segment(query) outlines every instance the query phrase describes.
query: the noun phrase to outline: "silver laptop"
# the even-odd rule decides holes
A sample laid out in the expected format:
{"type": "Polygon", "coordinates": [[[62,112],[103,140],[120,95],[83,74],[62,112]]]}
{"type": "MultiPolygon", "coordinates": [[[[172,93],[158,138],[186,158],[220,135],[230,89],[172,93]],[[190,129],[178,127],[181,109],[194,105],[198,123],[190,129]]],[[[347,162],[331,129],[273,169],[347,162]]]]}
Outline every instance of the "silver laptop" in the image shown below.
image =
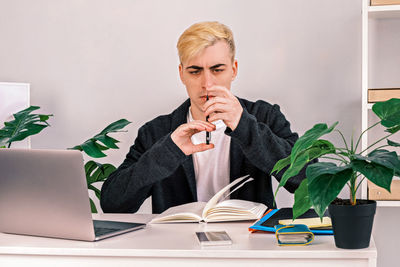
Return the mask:
{"type": "Polygon", "coordinates": [[[0,231],[6,233],[20,234],[90,241],[94,241],[143,228],[146,224],[134,223],[92,220],[91,211],[82,155],[80,151],[70,150],[45,150],[23,149],[0,149],[0,231]]]}

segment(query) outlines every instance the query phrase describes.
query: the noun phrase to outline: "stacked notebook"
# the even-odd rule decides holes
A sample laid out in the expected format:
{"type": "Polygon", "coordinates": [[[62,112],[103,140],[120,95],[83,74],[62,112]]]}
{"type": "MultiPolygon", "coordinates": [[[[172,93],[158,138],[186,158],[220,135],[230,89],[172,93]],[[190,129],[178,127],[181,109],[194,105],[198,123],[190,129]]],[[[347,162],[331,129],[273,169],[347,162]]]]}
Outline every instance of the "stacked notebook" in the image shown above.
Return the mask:
{"type": "Polygon", "coordinates": [[[265,213],[263,217],[256,222],[256,223],[249,227],[249,231],[252,232],[264,231],[267,232],[276,232],[276,225],[302,224],[307,226],[313,234],[328,235],[332,235],[333,233],[332,227],[328,211],[325,214],[322,223],[319,217],[313,209],[309,210],[294,221],[292,219],[293,217],[292,208],[283,208],[279,209],[270,209],[265,213]]]}

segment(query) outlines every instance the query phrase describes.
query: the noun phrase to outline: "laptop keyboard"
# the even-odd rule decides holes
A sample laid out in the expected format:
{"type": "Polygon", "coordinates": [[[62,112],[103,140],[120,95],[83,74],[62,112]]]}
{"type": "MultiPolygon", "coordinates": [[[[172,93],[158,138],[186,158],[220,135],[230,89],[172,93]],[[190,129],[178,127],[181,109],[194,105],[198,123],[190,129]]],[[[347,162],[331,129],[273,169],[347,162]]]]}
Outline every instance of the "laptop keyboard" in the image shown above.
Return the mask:
{"type": "Polygon", "coordinates": [[[97,227],[93,230],[95,230],[95,237],[100,236],[115,232],[121,229],[109,228],[97,227]]]}

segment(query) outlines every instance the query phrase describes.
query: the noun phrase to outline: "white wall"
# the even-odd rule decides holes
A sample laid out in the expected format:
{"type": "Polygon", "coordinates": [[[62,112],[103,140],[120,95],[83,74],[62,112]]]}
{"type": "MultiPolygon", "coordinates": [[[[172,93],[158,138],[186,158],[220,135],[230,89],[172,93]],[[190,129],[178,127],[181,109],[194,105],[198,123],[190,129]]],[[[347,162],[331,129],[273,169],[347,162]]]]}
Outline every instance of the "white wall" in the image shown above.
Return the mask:
{"type": "Polygon", "coordinates": [[[122,142],[120,151],[111,152],[106,160],[117,165],[121,163],[142,124],[160,114],[168,113],[187,98],[187,94],[178,77],[178,60],[175,46],[179,35],[190,25],[198,21],[217,20],[230,26],[235,34],[239,67],[239,73],[232,89],[236,95],[253,100],[260,99],[279,104],[286,117],[292,122],[292,129],[301,134],[318,122],[332,123],[339,119],[343,133],[350,135],[353,130],[360,130],[361,32],[361,2],[357,0],[266,1],[262,0],[240,1],[203,1],[171,0],[167,1],[97,0],[38,0],[33,2],[26,0],[6,1],[0,0],[0,81],[31,82],[31,103],[42,107],[42,112],[55,114],[50,122],[52,126],[32,138],[32,148],[66,148],[79,144],[100,131],[111,122],[124,117],[133,122],[128,128],[129,132],[115,135],[122,142]]]}
{"type": "MultiPolygon", "coordinates": [[[[347,137],[353,132],[358,133],[361,127],[361,0],[289,0],[273,1],[257,0],[235,1],[225,0],[215,1],[171,0],[167,1],[101,0],[35,0],[0,1],[0,81],[17,82],[27,82],[31,84],[31,103],[42,107],[42,112],[55,114],[50,122],[52,127],[32,138],[32,148],[66,148],[79,144],[100,131],[111,122],[124,117],[134,123],[127,127],[130,132],[113,135],[122,142],[118,151],[110,152],[106,161],[119,165],[122,161],[142,124],[160,114],[168,113],[187,98],[185,89],[179,81],[177,52],[175,46],[179,35],[190,25],[198,21],[217,20],[230,26],[235,35],[239,65],[239,73],[232,89],[236,95],[252,100],[261,99],[274,103],[279,103],[288,120],[292,122],[292,129],[301,134],[316,123],[340,121],[340,128],[347,137]]],[[[336,141],[340,139],[335,136],[331,140],[336,141]]]]}

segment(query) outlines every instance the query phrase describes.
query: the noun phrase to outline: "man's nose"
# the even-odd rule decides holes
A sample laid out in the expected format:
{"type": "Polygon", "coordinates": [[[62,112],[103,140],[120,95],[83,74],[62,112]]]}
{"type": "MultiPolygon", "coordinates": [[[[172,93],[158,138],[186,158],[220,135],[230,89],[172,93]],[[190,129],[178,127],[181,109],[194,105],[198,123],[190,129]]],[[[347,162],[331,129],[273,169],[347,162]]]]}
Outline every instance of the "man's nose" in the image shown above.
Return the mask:
{"type": "Polygon", "coordinates": [[[209,88],[213,86],[214,84],[214,78],[211,72],[209,71],[204,71],[203,74],[202,84],[204,88],[209,88]]]}

